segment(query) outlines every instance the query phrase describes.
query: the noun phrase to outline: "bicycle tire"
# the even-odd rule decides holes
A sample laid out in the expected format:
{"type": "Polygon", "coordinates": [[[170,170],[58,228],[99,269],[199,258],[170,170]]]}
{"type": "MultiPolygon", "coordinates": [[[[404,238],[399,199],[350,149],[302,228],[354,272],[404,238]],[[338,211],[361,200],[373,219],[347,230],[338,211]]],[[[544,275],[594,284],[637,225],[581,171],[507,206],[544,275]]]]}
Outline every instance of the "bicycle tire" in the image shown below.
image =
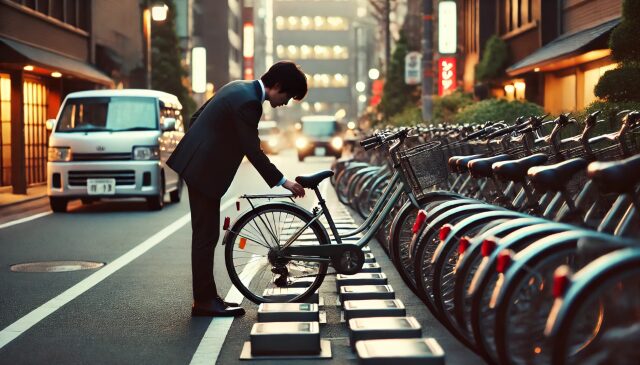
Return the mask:
{"type": "MultiPolygon", "coordinates": [[[[240,216],[226,233],[223,240],[225,246],[225,260],[228,273],[233,285],[248,299],[257,304],[276,301],[265,298],[264,289],[272,288],[275,292],[278,288],[289,287],[292,283],[288,276],[292,271],[291,260],[285,260],[275,257],[282,243],[295,231],[296,225],[306,225],[313,217],[309,212],[294,204],[286,202],[274,202],[258,206],[240,216]],[[287,276],[273,273],[274,263],[278,268],[287,267],[287,276]],[[240,273],[238,267],[243,260],[247,262],[240,273]],[[268,271],[272,274],[270,278],[263,277],[268,271]],[[264,230],[270,235],[269,239],[265,238],[264,230]],[[251,250],[247,250],[247,244],[252,244],[251,250]],[[264,266],[259,274],[261,267],[254,268],[259,265],[264,266]],[[261,250],[262,254],[258,252],[252,250],[261,250]],[[234,256],[234,252],[239,252],[234,258],[234,256]],[[275,284],[279,279],[281,284],[275,284]],[[281,283],[286,279],[286,284],[281,283]],[[257,277],[258,281],[253,283],[257,277]],[[252,276],[251,271],[255,271],[252,276]]],[[[294,268],[307,276],[316,278],[302,293],[288,300],[292,302],[304,301],[318,289],[322,283],[328,268],[328,262],[312,263],[303,261],[294,268]],[[315,274],[305,273],[305,269],[315,269],[315,274]]],[[[316,221],[304,231],[305,235],[313,237],[307,242],[317,242],[321,245],[330,244],[330,238],[323,226],[316,221]]]]}
{"type": "MultiPolygon", "coordinates": [[[[624,347],[617,344],[613,347],[609,342],[613,336],[606,336],[606,331],[630,325],[638,327],[638,312],[637,304],[638,292],[637,279],[640,274],[640,251],[636,248],[627,248],[604,255],[590,263],[574,275],[570,286],[563,298],[556,317],[550,325],[548,336],[554,339],[551,351],[551,360],[553,365],[570,365],[591,362],[589,357],[595,357],[607,363],[634,363],[637,359],[637,355],[631,359],[619,358],[629,353],[637,353],[637,344],[632,340],[630,345],[634,347],[632,351],[625,351],[629,346],[624,347]],[[593,307],[599,307],[604,303],[603,318],[597,318],[600,313],[596,313],[596,322],[591,324],[596,333],[588,333],[589,338],[576,338],[576,334],[583,334],[585,325],[581,322],[589,315],[593,316],[593,307]],[[631,300],[621,300],[624,296],[628,299],[631,295],[631,300]],[[628,306],[629,303],[637,305],[628,306]]],[[[633,339],[638,336],[626,336],[633,339]]]]}

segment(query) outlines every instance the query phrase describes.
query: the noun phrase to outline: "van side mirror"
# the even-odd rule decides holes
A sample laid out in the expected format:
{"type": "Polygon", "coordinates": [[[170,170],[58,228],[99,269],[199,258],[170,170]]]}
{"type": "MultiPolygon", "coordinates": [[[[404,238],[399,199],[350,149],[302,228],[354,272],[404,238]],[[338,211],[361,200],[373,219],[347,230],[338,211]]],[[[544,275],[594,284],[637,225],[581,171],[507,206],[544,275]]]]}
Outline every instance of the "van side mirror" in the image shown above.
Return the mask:
{"type": "Polygon", "coordinates": [[[48,131],[52,131],[55,125],[56,120],[54,119],[48,119],[45,124],[45,126],[48,131]]]}
{"type": "Polygon", "coordinates": [[[177,122],[175,118],[169,117],[167,117],[163,119],[162,126],[162,131],[164,132],[171,131],[175,131],[176,123],[177,122]]]}

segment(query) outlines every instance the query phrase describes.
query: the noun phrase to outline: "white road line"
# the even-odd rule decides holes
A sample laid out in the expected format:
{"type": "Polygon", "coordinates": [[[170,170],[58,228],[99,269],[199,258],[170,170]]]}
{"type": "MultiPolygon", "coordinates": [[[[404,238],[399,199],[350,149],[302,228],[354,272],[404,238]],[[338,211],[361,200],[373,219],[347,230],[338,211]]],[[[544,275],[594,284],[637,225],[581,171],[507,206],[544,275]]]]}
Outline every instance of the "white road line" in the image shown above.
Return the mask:
{"type": "Polygon", "coordinates": [[[6,223],[0,224],[0,229],[6,228],[15,225],[33,220],[37,219],[41,217],[49,215],[53,213],[52,211],[47,211],[49,212],[44,212],[12,221],[6,223]]]}
{"type": "MultiPolygon", "coordinates": [[[[16,338],[57,310],[77,297],[90,289],[158,244],[191,221],[189,212],[176,221],[138,245],[101,269],[24,316],[5,328],[0,333],[0,349],[1,349],[16,338]]],[[[225,209],[234,203],[236,199],[232,199],[221,204],[221,209],[225,209]]]]}
{"type": "MultiPolygon", "coordinates": [[[[216,364],[217,360],[234,318],[232,317],[214,317],[206,331],[189,365],[216,364]]],[[[241,281],[247,285],[256,273],[259,267],[256,263],[251,263],[246,266],[240,275],[241,281]]],[[[228,302],[242,303],[244,297],[233,284],[224,300],[228,302]]],[[[323,181],[322,194],[326,196],[328,185],[328,181],[323,181]]],[[[317,205],[318,201],[316,197],[312,206],[317,205]]],[[[227,208],[223,206],[221,211],[227,208]]]]}

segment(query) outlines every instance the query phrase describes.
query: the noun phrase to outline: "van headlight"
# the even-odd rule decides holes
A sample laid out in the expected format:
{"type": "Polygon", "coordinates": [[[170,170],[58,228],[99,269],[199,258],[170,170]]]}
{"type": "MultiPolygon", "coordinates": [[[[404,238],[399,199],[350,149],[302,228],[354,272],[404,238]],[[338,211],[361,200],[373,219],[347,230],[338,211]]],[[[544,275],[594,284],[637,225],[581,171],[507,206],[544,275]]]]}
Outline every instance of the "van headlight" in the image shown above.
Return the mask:
{"type": "Polygon", "coordinates": [[[133,148],[133,160],[158,160],[160,155],[158,146],[138,146],[133,148]]]}
{"type": "Polygon", "coordinates": [[[50,162],[54,162],[71,161],[71,148],[69,147],[49,147],[48,150],[48,161],[50,162]]]}
{"type": "Polygon", "coordinates": [[[342,148],[343,144],[343,142],[342,138],[338,137],[334,137],[331,141],[331,144],[333,148],[337,150],[342,148]]]}
{"type": "Polygon", "coordinates": [[[276,138],[272,138],[268,140],[268,145],[271,147],[276,147],[278,143],[277,139],[276,138]]]}
{"type": "Polygon", "coordinates": [[[298,149],[302,149],[306,148],[308,144],[308,140],[307,139],[303,137],[299,137],[298,139],[297,137],[295,144],[298,149]]]}

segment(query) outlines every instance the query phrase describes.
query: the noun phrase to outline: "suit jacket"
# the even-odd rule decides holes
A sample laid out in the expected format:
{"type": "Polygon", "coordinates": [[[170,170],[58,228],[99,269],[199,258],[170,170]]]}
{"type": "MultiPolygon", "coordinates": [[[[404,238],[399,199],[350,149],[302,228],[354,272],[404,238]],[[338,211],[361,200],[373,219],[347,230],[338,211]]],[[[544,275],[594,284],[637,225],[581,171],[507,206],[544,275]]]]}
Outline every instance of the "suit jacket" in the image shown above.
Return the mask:
{"type": "Polygon", "coordinates": [[[244,156],[248,158],[270,187],[275,186],[284,176],[269,160],[260,147],[257,126],[262,114],[262,90],[257,80],[255,81],[234,81],[224,86],[194,114],[190,128],[166,163],[183,178],[191,190],[193,188],[212,198],[221,198],[229,187],[244,156]]]}

